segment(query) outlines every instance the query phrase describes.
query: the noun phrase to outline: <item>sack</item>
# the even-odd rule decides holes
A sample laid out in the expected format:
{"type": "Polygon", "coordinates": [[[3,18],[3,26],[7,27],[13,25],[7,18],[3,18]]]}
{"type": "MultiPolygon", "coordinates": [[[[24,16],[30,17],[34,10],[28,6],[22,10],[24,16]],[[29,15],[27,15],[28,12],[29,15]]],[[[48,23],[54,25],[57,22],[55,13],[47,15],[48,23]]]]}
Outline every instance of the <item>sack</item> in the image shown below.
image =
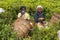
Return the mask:
{"type": "Polygon", "coordinates": [[[30,22],[25,20],[21,18],[19,19],[18,19],[15,21],[13,27],[14,25],[14,32],[16,32],[18,36],[18,37],[25,36],[28,34],[29,30],[31,27],[30,22]]]}

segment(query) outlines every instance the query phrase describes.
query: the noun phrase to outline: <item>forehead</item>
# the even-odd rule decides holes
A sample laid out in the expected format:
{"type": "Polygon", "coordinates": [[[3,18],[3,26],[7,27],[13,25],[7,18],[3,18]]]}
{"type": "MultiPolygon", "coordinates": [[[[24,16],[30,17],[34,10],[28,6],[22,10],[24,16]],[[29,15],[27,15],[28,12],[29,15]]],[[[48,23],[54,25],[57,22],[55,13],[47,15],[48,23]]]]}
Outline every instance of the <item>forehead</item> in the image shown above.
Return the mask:
{"type": "Polygon", "coordinates": [[[42,10],[42,8],[38,7],[40,8],[36,8],[42,10]]]}
{"type": "Polygon", "coordinates": [[[22,8],[22,10],[25,10],[25,8],[22,8]]]}

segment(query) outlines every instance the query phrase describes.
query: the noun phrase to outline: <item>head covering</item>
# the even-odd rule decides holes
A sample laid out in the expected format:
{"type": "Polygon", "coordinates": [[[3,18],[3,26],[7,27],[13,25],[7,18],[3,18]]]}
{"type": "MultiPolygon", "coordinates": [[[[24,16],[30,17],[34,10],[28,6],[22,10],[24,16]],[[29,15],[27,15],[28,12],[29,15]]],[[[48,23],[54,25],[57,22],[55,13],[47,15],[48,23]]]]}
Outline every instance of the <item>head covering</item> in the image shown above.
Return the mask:
{"type": "Polygon", "coordinates": [[[39,8],[43,8],[42,9],[44,8],[40,5],[39,6],[38,4],[37,9],[39,8]]]}
{"type": "Polygon", "coordinates": [[[24,8],[26,11],[26,6],[21,6],[20,9],[21,10],[24,8]]]}

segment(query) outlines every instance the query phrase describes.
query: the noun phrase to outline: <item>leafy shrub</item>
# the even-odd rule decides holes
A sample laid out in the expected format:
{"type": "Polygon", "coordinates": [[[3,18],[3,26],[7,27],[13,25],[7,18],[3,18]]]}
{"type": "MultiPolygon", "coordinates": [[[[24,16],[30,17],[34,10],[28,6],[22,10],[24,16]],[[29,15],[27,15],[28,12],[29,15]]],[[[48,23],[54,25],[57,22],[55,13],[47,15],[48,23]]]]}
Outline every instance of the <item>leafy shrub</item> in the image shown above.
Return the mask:
{"type": "MultiPolygon", "coordinates": [[[[38,5],[42,5],[43,6],[43,10],[46,16],[46,21],[49,21],[54,12],[56,12],[60,14],[60,1],[58,0],[0,0],[0,8],[2,8],[6,11],[4,13],[0,14],[0,40],[17,40],[16,34],[12,31],[12,26],[11,25],[14,21],[15,20],[17,19],[17,15],[19,11],[20,13],[20,7],[21,5],[25,5],[27,7],[27,11],[31,16],[31,20],[34,20],[34,14],[36,10],[36,8],[38,5]]],[[[38,31],[36,27],[34,31],[32,31],[32,38],[26,38],[26,40],[30,39],[31,40],[59,40],[57,38],[57,34],[56,33],[58,29],[59,31],[59,25],[54,25],[56,26],[48,29],[43,29],[39,31],[39,29],[38,31]],[[53,31],[53,32],[52,33],[52,31],[53,31]]],[[[24,39],[24,38],[23,37],[23,39],[24,39]]]]}

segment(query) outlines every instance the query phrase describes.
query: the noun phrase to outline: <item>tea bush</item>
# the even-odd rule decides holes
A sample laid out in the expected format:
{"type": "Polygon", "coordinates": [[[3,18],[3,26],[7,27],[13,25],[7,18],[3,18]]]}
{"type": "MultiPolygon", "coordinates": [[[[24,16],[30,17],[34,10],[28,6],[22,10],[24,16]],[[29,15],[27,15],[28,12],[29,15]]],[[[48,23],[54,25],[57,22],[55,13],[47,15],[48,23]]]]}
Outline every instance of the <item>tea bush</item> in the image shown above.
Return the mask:
{"type": "MultiPolygon", "coordinates": [[[[25,5],[27,8],[27,12],[31,15],[31,19],[33,22],[34,18],[34,14],[36,10],[36,8],[38,5],[42,5],[43,7],[43,12],[45,13],[46,17],[46,21],[49,21],[51,17],[53,14],[54,12],[55,14],[55,12],[60,14],[60,0],[0,0],[0,8],[2,8],[6,11],[5,12],[0,14],[0,40],[18,40],[15,33],[12,31],[13,29],[11,25],[14,21],[15,20],[17,19],[17,15],[20,11],[20,6],[25,5]]],[[[35,30],[31,32],[32,34],[32,38],[23,38],[23,40],[25,39],[28,40],[28,39],[33,40],[58,40],[57,35],[57,30],[59,30],[59,25],[55,25],[53,28],[45,29],[39,30],[41,31],[37,30],[37,28],[35,28],[35,30]],[[57,27],[57,28],[56,29],[56,27],[57,27]]]]}

